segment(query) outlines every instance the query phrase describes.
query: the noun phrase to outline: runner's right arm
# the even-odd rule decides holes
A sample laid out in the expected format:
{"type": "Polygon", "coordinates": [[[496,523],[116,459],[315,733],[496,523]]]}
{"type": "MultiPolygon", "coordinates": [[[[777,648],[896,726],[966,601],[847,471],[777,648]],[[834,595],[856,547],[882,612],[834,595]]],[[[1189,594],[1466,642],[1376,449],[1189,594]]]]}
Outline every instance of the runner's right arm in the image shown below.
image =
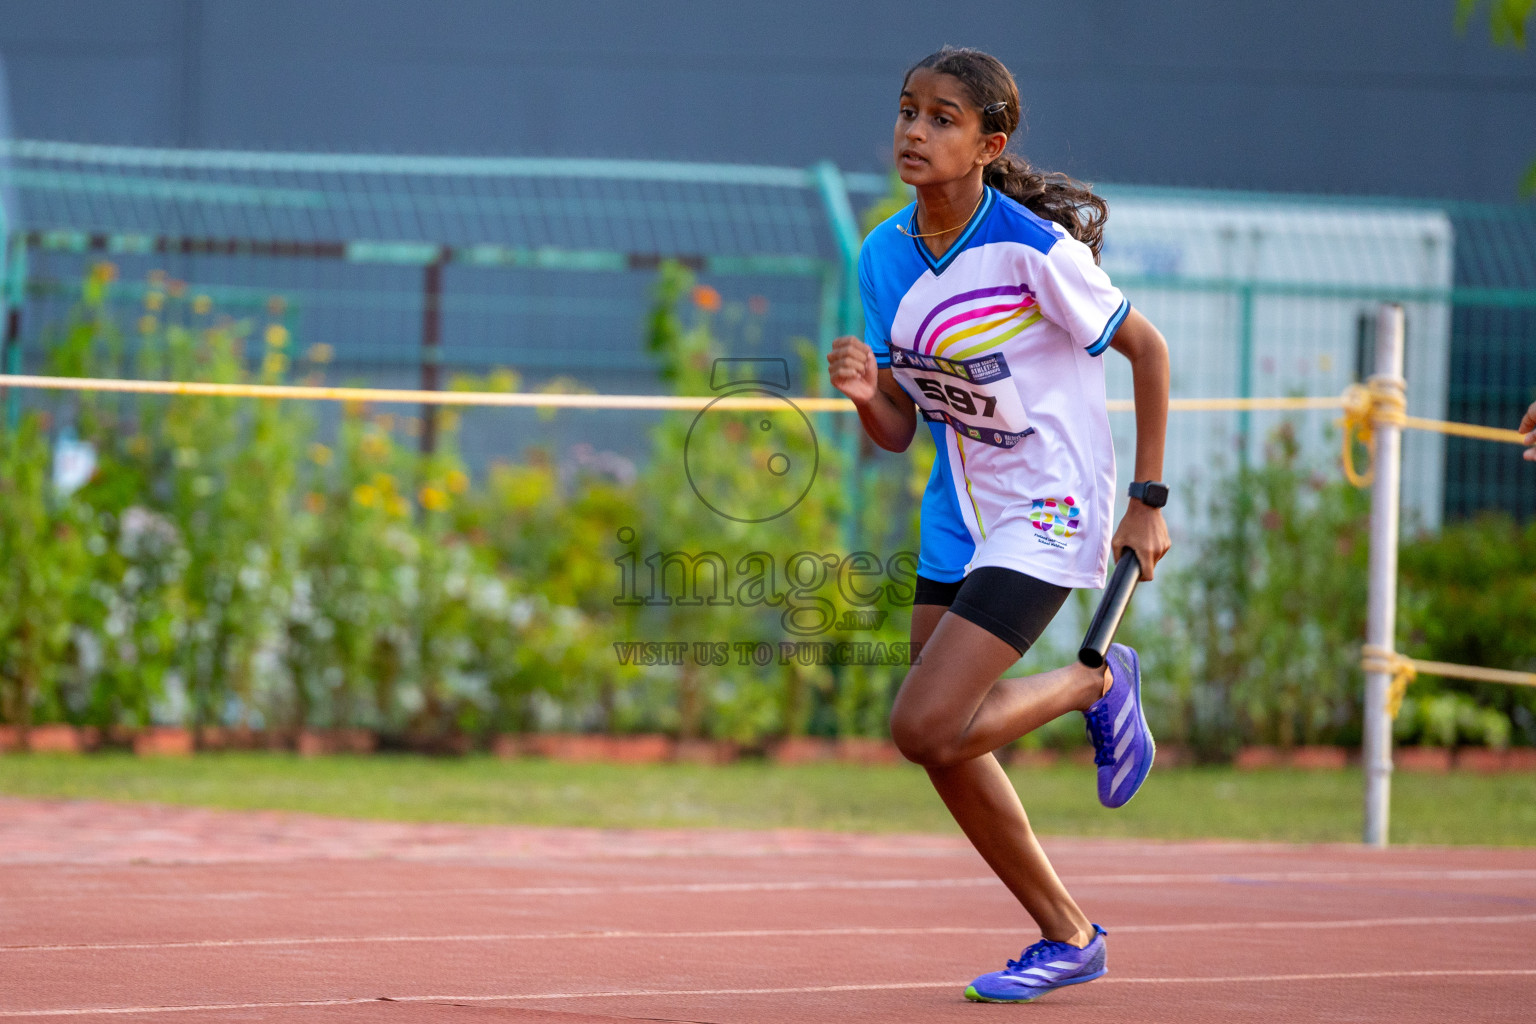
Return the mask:
{"type": "Polygon", "coordinates": [[[877,445],[889,451],[902,452],[909,446],[916,432],[916,410],[911,399],[896,381],[890,369],[878,367],[873,349],[855,336],[844,336],[836,339],[827,358],[831,383],[854,403],[866,432],[877,445]]]}

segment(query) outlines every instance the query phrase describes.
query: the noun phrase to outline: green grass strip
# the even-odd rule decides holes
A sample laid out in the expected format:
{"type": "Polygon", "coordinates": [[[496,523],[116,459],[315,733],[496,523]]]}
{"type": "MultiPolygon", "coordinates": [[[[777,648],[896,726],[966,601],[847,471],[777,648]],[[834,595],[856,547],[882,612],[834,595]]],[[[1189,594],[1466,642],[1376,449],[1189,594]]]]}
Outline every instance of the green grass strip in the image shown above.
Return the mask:
{"type": "MultiPolygon", "coordinates": [[[[531,759],[506,762],[481,755],[452,760],[400,755],[304,759],[283,753],[228,753],[184,759],[142,759],[123,754],[81,756],[11,755],[0,757],[0,795],[156,802],[238,810],[271,809],[393,821],[643,828],[669,827],[800,828],[878,832],[957,832],[921,770],[908,766],[866,767],[826,764],[789,767],[750,761],[728,766],[568,764],[531,759]]],[[[1225,768],[1157,768],[1134,802],[1114,812],[1097,805],[1091,767],[1062,766],[1011,772],[1036,829],[1046,835],[1173,839],[1213,838],[1293,842],[1358,842],[1361,825],[1362,783],[1359,771],[1237,771],[1225,768]]],[[[1392,839],[1398,843],[1536,845],[1536,774],[1397,774],[1393,782],[1392,839]]]]}

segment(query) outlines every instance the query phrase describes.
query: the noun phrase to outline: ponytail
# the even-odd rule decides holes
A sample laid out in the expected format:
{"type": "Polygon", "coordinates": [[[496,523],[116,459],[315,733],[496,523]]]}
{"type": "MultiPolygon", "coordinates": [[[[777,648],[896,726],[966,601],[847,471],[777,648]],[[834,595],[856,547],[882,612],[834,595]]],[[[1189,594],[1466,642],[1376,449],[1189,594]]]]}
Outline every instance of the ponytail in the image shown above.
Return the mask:
{"type": "MultiPolygon", "coordinates": [[[[1089,186],[1063,173],[1037,171],[1021,156],[1006,151],[984,168],[983,183],[1020,203],[1040,217],[1061,225],[1069,234],[1089,247],[1096,263],[1100,257],[1108,206],[1089,186]]],[[[1016,83],[1007,68],[995,57],[976,49],[945,47],[914,65],[906,76],[923,67],[952,77],[961,83],[980,112],[984,134],[1001,133],[1011,137],[1021,122],[1020,100],[1016,83]]]]}
{"type": "Polygon", "coordinates": [[[1017,201],[1041,217],[1061,225],[1073,237],[1088,246],[1096,263],[1100,260],[1108,208],[1106,201],[1092,191],[1089,186],[1063,173],[1037,171],[1023,157],[1005,152],[984,168],[983,183],[1017,201]]]}

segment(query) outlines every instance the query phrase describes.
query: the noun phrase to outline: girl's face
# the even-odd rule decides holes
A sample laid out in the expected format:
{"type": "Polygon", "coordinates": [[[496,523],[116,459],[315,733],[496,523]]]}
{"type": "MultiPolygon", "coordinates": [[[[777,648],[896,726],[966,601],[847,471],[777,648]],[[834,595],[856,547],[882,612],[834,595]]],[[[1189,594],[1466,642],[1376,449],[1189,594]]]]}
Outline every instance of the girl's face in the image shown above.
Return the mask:
{"type": "Polygon", "coordinates": [[[893,153],[901,181],[914,186],[934,185],[962,179],[978,171],[1002,152],[1008,140],[1004,133],[982,133],[981,113],[972,105],[962,84],[955,77],[921,67],[910,75],[901,94],[899,111],[895,127],[893,153]]]}

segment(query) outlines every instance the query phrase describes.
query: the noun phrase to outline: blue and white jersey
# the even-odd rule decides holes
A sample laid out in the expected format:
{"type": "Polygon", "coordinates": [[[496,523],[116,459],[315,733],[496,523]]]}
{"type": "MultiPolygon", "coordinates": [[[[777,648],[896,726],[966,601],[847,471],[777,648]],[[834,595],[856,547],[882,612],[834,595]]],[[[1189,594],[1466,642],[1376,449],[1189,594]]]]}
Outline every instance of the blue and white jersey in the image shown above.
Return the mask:
{"type": "Polygon", "coordinates": [[[1102,587],[1109,558],[1116,464],[1107,415],[1102,355],[1130,308],[1083,243],[1015,201],[987,187],[981,204],[955,244],[937,260],[922,242],[898,231],[897,224],[914,233],[915,203],[880,225],[864,241],[859,268],[867,335],[880,367],[890,369],[928,422],[938,453],[921,507],[920,574],[937,581],[955,581],[981,565],[1011,568],[1064,587],[1102,587]]]}

